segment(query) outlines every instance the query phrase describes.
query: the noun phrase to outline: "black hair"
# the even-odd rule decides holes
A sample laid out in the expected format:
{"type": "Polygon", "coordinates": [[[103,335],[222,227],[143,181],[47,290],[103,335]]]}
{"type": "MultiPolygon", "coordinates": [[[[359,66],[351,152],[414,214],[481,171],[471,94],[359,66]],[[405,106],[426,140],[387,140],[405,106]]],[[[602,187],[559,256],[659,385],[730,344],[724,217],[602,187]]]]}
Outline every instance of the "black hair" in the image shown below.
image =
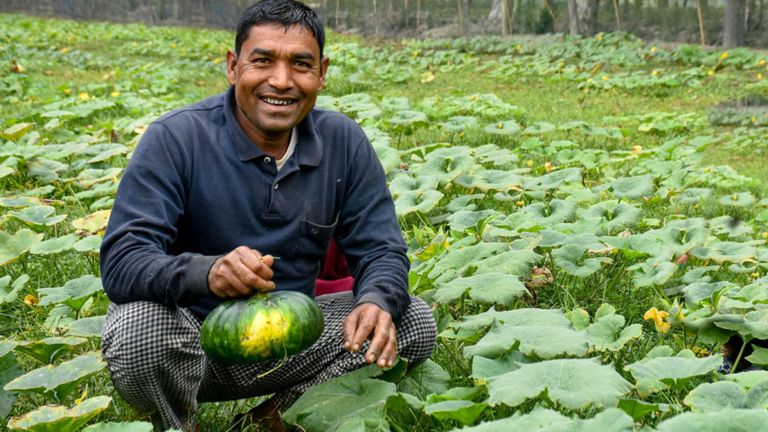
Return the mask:
{"type": "Polygon", "coordinates": [[[235,44],[235,54],[239,56],[242,45],[248,37],[251,27],[264,24],[282,24],[286,29],[294,25],[298,25],[310,31],[316,40],[322,57],[325,37],[322,23],[314,10],[296,0],[262,0],[243,10],[238,23],[235,44]]]}

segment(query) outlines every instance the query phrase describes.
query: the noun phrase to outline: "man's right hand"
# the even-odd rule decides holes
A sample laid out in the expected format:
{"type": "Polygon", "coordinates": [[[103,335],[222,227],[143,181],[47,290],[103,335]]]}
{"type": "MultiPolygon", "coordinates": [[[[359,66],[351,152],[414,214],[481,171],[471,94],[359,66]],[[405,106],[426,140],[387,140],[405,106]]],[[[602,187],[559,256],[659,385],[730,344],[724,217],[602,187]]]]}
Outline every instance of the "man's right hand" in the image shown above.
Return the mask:
{"type": "Polygon", "coordinates": [[[276,287],[272,279],[273,275],[272,266],[275,259],[270,255],[262,255],[257,251],[245,246],[241,246],[216,260],[208,274],[208,285],[211,292],[217,296],[226,298],[245,297],[261,292],[270,291],[276,287]]]}

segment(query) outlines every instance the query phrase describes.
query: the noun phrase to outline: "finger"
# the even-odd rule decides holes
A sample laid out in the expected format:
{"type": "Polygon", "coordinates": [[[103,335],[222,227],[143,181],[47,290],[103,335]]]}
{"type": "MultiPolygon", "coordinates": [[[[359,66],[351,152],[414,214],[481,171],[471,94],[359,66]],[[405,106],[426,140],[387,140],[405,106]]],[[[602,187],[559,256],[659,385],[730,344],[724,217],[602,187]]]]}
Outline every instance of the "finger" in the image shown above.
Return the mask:
{"type": "Polygon", "coordinates": [[[272,270],[265,265],[261,263],[261,256],[257,258],[249,254],[247,255],[238,255],[238,260],[232,262],[232,266],[231,270],[239,282],[253,290],[262,291],[268,291],[275,288],[275,284],[271,280],[273,275],[272,270]]]}
{"type": "Polygon", "coordinates": [[[377,361],[377,365],[380,367],[392,367],[396,358],[397,354],[397,340],[396,329],[394,324],[390,324],[389,337],[377,361]]]}
{"type": "Polygon", "coordinates": [[[373,337],[366,353],[366,361],[370,364],[378,361],[382,356],[390,341],[391,336],[391,320],[390,315],[380,311],[377,315],[377,319],[373,337]]]}
{"type": "Polygon", "coordinates": [[[353,345],[352,341],[356,330],[359,318],[359,314],[360,310],[356,308],[351,311],[351,312],[345,319],[343,323],[343,346],[345,350],[355,352],[359,350],[359,346],[357,349],[353,349],[353,345]]]}
{"type": "Polygon", "coordinates": [[[364,343],[372,334],[376,326],[377,314],[366,308],[361,310],[357,325],[352,341],[352,352],[358,352],[364,343]]]}
{"type": "MultiPolygon", "coordinates": [[[[263,256],[257,251],[249,248],[240,248],[236,250],[238,258],[242,264],[247,270],[255,275],[260,279],[269,282],[273,279],[273,272],[271,268],[273,262],[273,258],[271,255],[263,256]]],[[[257,284],[261,282],[261,281],[248,277],[248,279],[253,279],[253,283],[257,284]]],[[[249,283],[245,279],[244,282],[249,283]]]]}

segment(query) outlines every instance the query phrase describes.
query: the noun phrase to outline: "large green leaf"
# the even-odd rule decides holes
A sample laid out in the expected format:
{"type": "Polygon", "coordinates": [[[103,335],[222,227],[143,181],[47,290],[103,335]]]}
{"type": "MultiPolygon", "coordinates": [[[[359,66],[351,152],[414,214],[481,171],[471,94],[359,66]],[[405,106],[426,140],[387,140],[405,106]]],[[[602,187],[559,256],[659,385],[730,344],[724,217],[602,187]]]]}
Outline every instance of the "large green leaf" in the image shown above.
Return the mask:
{"type": "Polygon", "coordinates": [[[683,350],[675,356],[666,356],[646,358],[626,366],[625,369],[629,371],[637,382],[638,386],[649,392],[663,389],[669,386],[677,387],[683,385],[688,379],[714,372],[722,363],[722,356],[716,355],[698,359],[690,350],[683,350]]]}
{"type": "Polygon", "coordinates": [[[455,183],[460,185],[468,189],[475,189],[484,192],[496,191],[505,192],[522,190],[523,178],[518,174],[505,170],[481,169],[469,174],[461,175],[455,178],[455,183]]]}
{"type": "Polygon", "coordinates": [[[485,403],[479,403],[466,400],[445,400],[425,405],[424,412],[438,419],[443,420],[454,420],[458,421],[462,424],[467,425],[474,423],[477,418],[486,410],[487,406],[485,403]]]}
{"type": "Polygon", "coordinates": [[[764,409],[768,408],[768,381],[764,381],[756,385],[747,391],[735,382],[727,381],[720,381],[712,383],[705,383],[700,385],[693,390],[685,397],[684,403],[690,407],[693,412],[707,412],[720,411],[733,408],[755,408],[764,409]]]}
{"type": "Polygon", "coordinates": [[[548,309],[525,308],[503,311],[497,311],[492,306],[488,311],[475,315],[470,315],[462,317],[461,321],[450,324],[449,329],[440,335],[447,336],[453,335],[460,339],[477,340],[485,329],[495,323],[515,325],[535,325],[568,327],[570,322],[560,310],[548,309]]]}
{"type": "Polygon", "coordinates": [[[615,308],[606,304],[602,304],[596,313],[594,322],[585,329],[588,336],[590,344],[598,351],[620,351],[631,339],[638,339],[642,337],[642,324],[635,324],[625,327],[625,318],[621,315],[616,314],[615,308]]]}
{"type": "Polygon", "coordinates": [[[652,196],[654,193],[654,186],[653,177],[649,175],[641,175],[643,176],[622,177],[611,182],[610,186],[615,197],[621,199],[629,199],[633,200],[652,196]]]}
{"type": "Polygon", "coordinates": [[[476,383],[484,383],[489,379],[502,375],[519,368],[521,364],[533,362],[520,351],[513,350],[506,353],[501,356],[492,359],[479,356],[472,357],[472,372],[471,376],[474,378],[476,383]]]}
{"type": "Polygon", "coordinates": [[[439,148],[427,154],[423,164],[415,164],[411,166],[411,172],[418,176],[434,176],[439,179],[440,184],[445,186],[459,176],[471,172],[475,165],[475,161],[469,148],[464,146],[456,146],[448,148],[439,148]]]}
{"type": "Polygon", "coordinates": [[[532,215],[534,220],[543,226],[548,226],[555,223],[568,222],[572,221],[575,216],[577,205],[576,201],[555,199],[548,203],[536,202],[524,207],[521,211],[532,215]]]}
{"type": "Polygon", "coordinates": [[[17,278],[11,283],[11,276],[4,276],[0,278],[0,304],[8,303],[12,302],[18,298],[19,291],[23,288],[29,279],[28,274],[23,274],[17,278]]]}
{"type": "Polygon", "coordinates": [[[439,303],[446,304],[459,298],[467,292],[469,297],[479,302],[509,305],[514,303],[517,299],[529,293],[518,277],[510,274],[492,272],[488,273],[478,274],[464,278],[457,278],[444,283],[437,284],[433,299],[439,303]]]}
{"type": "Polygon", "coordinates": [[[12,235],[0,230],[0,266],[5,265],[15,260],[26,252],[37,243],[41,242],[44,236],[43,234],[39,234],[27,229],[22,229],[12,235]]]}
{"type": "Polygon", "coordinates": [[[426,214],[436,207],[437,203],[445,196],[441,192],[434,190],[428,190],[424,191],[409,191],[402,194],[395,200],[395,206],[396,214],[400,217],[417,212],[426,214]]]}
{"type": "Polygon", "coordinates": [[[582,181],[582,174],[581,169],[577,168],[565,168],[567,169],[555,170],[545,175],[526,179],[524,185],[526,190],[539,191],[544,191],[556,189],[565,183],[578,182],[582,181]]]}
{"type": "Polygon", "coordinates": [[[87,343],[87,339],[76,337],[51,337],[35,341],[23,342],[18,342],[15,350],[25,354],[43,363],[50,364],[54,362],[57,358],[66,353],[71,351],[78,346],[87,343]]]}
{"type": "Polygon", "coordinates": [[[49,365],[33,370],[15,379],[4,386],[4,390],[20,393],[53,393],[60,397],[71,392],[77,384],[105,368],[106,364],[99,353],[88,353],[76,357],[57,366],[49,365]]]}
{"type": "Polygon", "coordinates": [[[64,303],[75,310],[80,310],[85,301],[93,295],[103,291],[100,278],[92,275],[87,275],[67,281],[62,287],[37,289],[40,296],[40,305],[43,306],[60,303],[64,303]]]}
{"type": "Polygon", "coordinates": [[[42,255],[46,255],[64,252],[71,249],[78,240],[80,240],[80,237],[74,234],[69,234],[62,236],[46,240],[33,246],[30,250],[31,254],[42,255]]]}
{"type": "Polygon", "coordinates": [[[83,429],[82,432],[152,432],[154,429],[152,424],[147,422],[99,422],[83,429]]]}
{"type": "Polygon", "coordinates": [[[697,247],[691,250],[691,254],[696,257],[703,260],[711,260],[719,264],[728,262],[742,264],[746,262],[753,262],[757,261],[757,251],[755,247],[747,244],[736,242],[725,241],[708,244],[710,245],[697,247]]]}
{"type": "Polygon", "coordinates": [[[516,135],[520,133],[521,127],[517,121],[513,120],[507,120],[491,124],[489,124],[484,127],[484,132],[497,135],[516,135]]]}
{"type": "Polygon", "coordinates": [[[729,408],[714,412],[695,413],[689,412],[678,415],[661,423],[656,430],[659,432],[674,432],[685,431],[708,432],[751,432],[763,430],[768,422],[768,412],[764,409],[737,409],[729,408]]]}
{"type": "Polygon", "coordinates": [[[447,391],[451,378],[450,374],[437,363],[428,358],[425,362],[409,370],[405,377],[397,384],[397,390],[402,393],[407,393],[423,399],[428,395],[433,393],[438,394],[447,391]]]}
{"type": "Polygon", "coordinates": [[[635,226],[640,219],[641,214],[641,210],[627,202],[605,201],[593,205],[586,210],[583,215],[586,219],[591,219],[595,218],[600,220],[600,226],[608,233],[614,233],[635,226]]]}
{"type": "Polygon", "coordinates": [[[88,317],[79,319],[69,324],[68,331],[71,336],[88,337],[100,337],[102,333],[102,329],[104,325],[106,317],[104,314],[100,316],[88,317]]]}
{"type": "Polygon", "coordinates": [[[611,408],[601,412],[590,419],[569,418],[555,411],[536,407],[531,413],[509,417],[499,420],[483,423],[474,427],[462,428],[461,432],[584,432],[630,432],[634,430],[632,418],[619,409],[611,408]]]}
{"type": "Polygon", "coordinates": [[[49,405],[43,406],[22,416],[13,418],[8,424],[9,430],[15,430],[33,432],[74,432],[78,430],[91,419],[108,408],[113,398],[106,396],[97,396],[85,400],[71,408],[55,405],[49,405]]]}
{"type": "Polygon", "coordinates": [[[11,412],[16,396],[13,392],[8,391],[3,388],[6,384],[23,374],[23,370],[19,366],[15,356],[11,353],[6,352],[0,356],[0,418],[6,418],[11,412]]]}
{"type": "Polygon", "coordinates": [[[369,368],[365,368],[312,387],[299,398],[284,414],[285,421],[292,424],[297,424],[309,432],[321,432],[328,431],[349,430],[350,422],[358,423],[361,419],[366,426],[377,425],[375,430],[389,430],[385,418],[385,404],[387,399],[396,393],[396,386],[392,383],[376,379],[369,378],[369,368]]]}
{"type": "Polygon", "coordinates": [[[468,358],[477,355],[492,358],[500,356],[519,343],[517,349],[527,355],[547,359],[562,355],[581,356],[586,355],[589,344],[586,335],[582,332],[577,332],[568,326],[503,324],[493,328],[474,345],[465,347],[464,353],[468,358]]]}
{"type": "Polygon", "coordinates": [[[645,287],[665,284],[674,275],[678,268],[675,263],[668,261],[660,261],[656,259],[650,259],[627,268],[634,271],[634,275],[633,282],[636,287],[645,287]]]}
{"type": "Polygon", "coordinates": [[[578,410],[590,407],[615,407],[620,397],[632,390],[633,386],[625,380],[610,366],[600,364],[591,359],[557,359],[522,365],[516,370],[492,379],[489,384],[489,403],[493,406],[503,404],[514,407],[536,397],[546,390],[549,399],[568,409],[578,410]]]}
{"type": "Polygon", "coordinates": [[[21,221],[31,225],[40,226],[51,226],[57,224],[66,219],[67,215],[56,215],[55,213],[56,209],[54,207],[45,205],[39,205],[32,207],[27,207],[21,210],[9,212],[9,215],[21,221]]]}
{"type": "Polygon", "coordinates": [[[438,257],[432,270],[429,272],[428,277],[433,280],[444,281],[448,281],[460,276],[466,272],[470,266],[482,259],[502,252],[509,249],[506,244],[500,243],[481,242],[475,245],[460,247],[452,247],[443,255],[438,257]]]}
{"type": "Polygon", "coordinates": [[[600,269],[603,263],[608,263],[611,261],[609,258],[601,257],[590,258],[585,247],[575,244],[567,244],[552,252],[552,257],[555,264],[568,274],[581,278],[589,277],[600,269]]]}

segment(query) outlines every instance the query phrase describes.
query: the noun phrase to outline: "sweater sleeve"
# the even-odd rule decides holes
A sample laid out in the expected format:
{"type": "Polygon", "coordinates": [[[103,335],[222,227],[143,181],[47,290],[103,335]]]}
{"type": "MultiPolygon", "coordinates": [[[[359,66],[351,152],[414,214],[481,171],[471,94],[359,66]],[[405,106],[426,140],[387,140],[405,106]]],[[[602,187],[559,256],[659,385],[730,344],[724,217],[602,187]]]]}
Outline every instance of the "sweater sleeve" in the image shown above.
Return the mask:
{"type": "Polygon", "coordinates": [[[189,177],[190,163],[182,148],[167,128],[159,123],[152,123],[137,146],[120,182],[100,253],[100,262],[103,285],[109,299],[117,304],[141,300],[158,302],[170,306],[190,306],[209,294],[207,283],[207,273],[217,257],[190,253],[174,254],[168,253],[177,236],[179,220],[183,217],[186,201],[185,179],[189,177]]]}
{"type": "Polygon", "coordinates": [[[410,265],[407,255],[407,248],[397,220],[391,195],[387,187],[384,171],[370,142],[364,137],[354,151],[348,174],[347,183],[339,224],[338,237],[339,246],[347,257],[356,280],[354,289],[357,304],[366,303],[374,303],[391,314],[395,323],[399,324],[404,312],[410,304],[410,296],[408,292],[408,276],[410,265]]]}

